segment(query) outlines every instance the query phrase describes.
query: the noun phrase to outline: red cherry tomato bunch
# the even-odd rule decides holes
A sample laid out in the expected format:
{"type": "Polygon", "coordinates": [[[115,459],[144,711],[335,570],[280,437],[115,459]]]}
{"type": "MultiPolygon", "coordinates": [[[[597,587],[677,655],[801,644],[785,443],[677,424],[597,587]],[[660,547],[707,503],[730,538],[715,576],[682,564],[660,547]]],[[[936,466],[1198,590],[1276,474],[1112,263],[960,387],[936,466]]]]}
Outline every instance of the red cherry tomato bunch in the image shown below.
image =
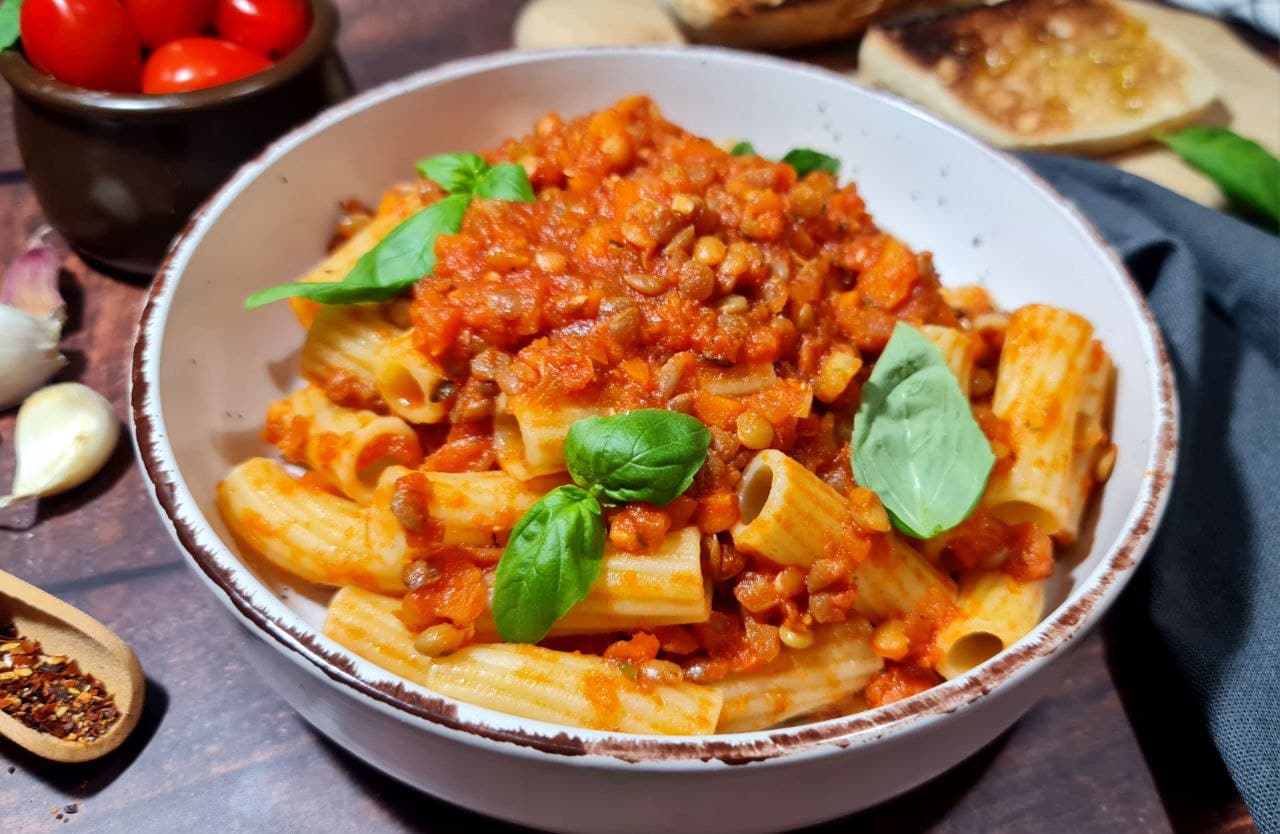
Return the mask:
{"type": "Polygon", "coordinates": [[[65,83],[95,90],[157,94],[187,91],[228,83],[263,70],[296,48],[305,38],[312,24],[309,0],[23,0],[19,24],[24,51],[33,65],[65,83]]]}

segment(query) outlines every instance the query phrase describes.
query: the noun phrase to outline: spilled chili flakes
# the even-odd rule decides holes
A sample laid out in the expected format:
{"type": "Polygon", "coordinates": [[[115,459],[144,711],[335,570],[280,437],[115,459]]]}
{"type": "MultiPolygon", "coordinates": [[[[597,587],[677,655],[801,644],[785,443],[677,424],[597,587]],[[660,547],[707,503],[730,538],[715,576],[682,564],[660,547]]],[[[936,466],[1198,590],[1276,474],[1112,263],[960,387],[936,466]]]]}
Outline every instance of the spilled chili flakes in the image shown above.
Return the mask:
{"type": "Polygon", "coordinates": [[[81,671],[73,658],[45,654],[38,641],[19,635],[13,623],[0,623],[0,709],[27,726],[68,741],[92,742],[104,734],[121,717],[112,697],[98,679],[81,671]]]}

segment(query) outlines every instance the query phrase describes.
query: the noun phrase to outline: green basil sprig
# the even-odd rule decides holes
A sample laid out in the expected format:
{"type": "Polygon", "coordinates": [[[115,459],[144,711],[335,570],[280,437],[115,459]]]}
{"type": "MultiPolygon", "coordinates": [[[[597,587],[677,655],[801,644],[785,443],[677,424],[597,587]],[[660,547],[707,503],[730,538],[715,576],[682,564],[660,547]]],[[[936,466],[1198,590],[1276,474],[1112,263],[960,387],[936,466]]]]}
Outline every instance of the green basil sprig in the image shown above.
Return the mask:
{"type": "Polygon", "coordinates": [[[495,623],[502,639],[509,642],[536,642],[546,635],[553,623],[583,598],[598,575],[604,547],[604,528],[599,501],[579,487],[566,485],[554,489],[535,504],[516,524],[497,568],[492,607],[495,623]]]}
{"type": "MultiPolygon", "coordinates": [[[[822,171],[836,175],[840,166],[840,160],[832,156],[807,148],[795,148],[785,154],[779,161],[792,167],[797,173],[798,177],[802,178],[814,171],[822,171]]],[[[759,155],[752,143],[746,140],[737,142],[728,152],[733,156],[759,155]]]]}
{"type": "Polygon", "coordinates": [[[710,431],[692,416],[658,409],[641,409],[603,418],[593,417],[575,422],[566,437],[565,456],[570,476],[579,486],[560,486],[539,500],[516,524],[497,567],[491,608],[500,637],[505,641],[536,643],[586,594],[598,574],[605,545],[601,502],[643,501],[663,507],[685,491],[704,462],[710,442],[710,431]]]}
{"type": "Polygon", "coordinates": [[[20,15],[23,0],[3,0],[3,5],[0,5],[0,49],[6,49],[14,45],[20,37],[20,15]]]}
{"type": "Polygon", "coordinates": [[[399,224],[371,250],[362,256],[343,280],[334,282],[303,282],[276,286],[250,295],[244,303],[248,310],[286,298],[302,297],[326,304],[342,304],[385,301],[398,296],[435,268],[435,246],[438,235],[460,232],[465,213],[474,197],[531,203],[534,198],[532,187],[522,166],[512,163],[491,166],[474,153],[440,155],[419,162],[416,167],[423,176],[433,180],[448,192],[448,196],[418,211],[399,224]]]}
{"type": "Polygon", "coordinates": [[[796,148],[785,154],[781,161],[796,170],[798,177],[802,178],[814,171],[823,171],[834,175],[839,171],[840,161],[834,157],[814,150],[803,148],[796,148]]]}
{"type": "Polygon", "coordinates": [[[1230,200],[1253,209],[1268,218],[1274,224],[1280,224],[1280,161],[1258,144],[1224,128],[1193,126],[1157,138],[1190,165],[1208,176],[1230,200]]]}
{"type": "Polygon", "coordinates": [[[938,348],[914,327],[899,322],[862,391],[862,400],[854,421],[852,465],[857,483],[876,492],[897,529],[913,537],[927,539],[959,524],[970,514],[983,494],[995,459],[988,441],[974,418],[969,403],[938,348]]]}
{"type": "Polygon", "coordinates": [[[710,432],[700,421],[687,415],[658,409],[641,409],[606,417],[590,417],[575,422],[567,434],[565,445],[566,462],[571,475],[594,495],[615,503],[641,501],[663,507],[686,491],[705,458],[710,441],[710,432]]]}

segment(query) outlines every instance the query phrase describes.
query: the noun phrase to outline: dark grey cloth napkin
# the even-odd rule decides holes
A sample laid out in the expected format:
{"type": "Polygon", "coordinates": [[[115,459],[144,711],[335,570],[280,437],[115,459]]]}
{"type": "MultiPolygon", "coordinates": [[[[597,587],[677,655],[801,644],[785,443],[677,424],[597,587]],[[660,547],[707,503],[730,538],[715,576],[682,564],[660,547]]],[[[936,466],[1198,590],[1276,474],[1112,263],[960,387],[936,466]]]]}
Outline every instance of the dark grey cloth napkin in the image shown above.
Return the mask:
{"type": "Polygon", "coordinates": [[[1162,329],[1174,365],[1181,404],[1181,441],[1177,476],[1162,527],[1145,563],[1151,618],[1203,710],[1208,729],[1260,830],[1280,833],[1280,238],[1197,204],[1142,179],[1094,162],[1027,154],[1022,158],[1081,209],[1118,251],[1145,293],[1162,329]]]}

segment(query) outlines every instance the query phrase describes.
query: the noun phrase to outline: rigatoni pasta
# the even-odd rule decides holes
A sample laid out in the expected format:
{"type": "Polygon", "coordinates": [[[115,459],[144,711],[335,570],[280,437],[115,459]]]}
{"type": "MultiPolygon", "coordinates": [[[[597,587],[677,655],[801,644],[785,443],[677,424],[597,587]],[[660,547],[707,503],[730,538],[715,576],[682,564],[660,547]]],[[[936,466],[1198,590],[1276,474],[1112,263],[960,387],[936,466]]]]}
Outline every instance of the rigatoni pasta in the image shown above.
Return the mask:
{"type": "Polygon", "coordinates": [[[852,185],[840,185],[830,160],[806,172],[750,154],[735,155],[664,120],[653,103],[638,96],[569,122],[554,114],[485,155],[449,154],[421,161],[419,180],[392,188],[361,228],[347,222],[332,254],[299,283],[256,294],[250,305],[290,296],[305,332],[300,363],[305,384],[269,408],[265,436],[291,468],[261,457],[237,464],[218,487],[218,509],[239,542],[280,568],[333,591],[323,632],[346,650],[445,697],[535,720],[624,733],[742,733],[880,706],[962,675],[1019,641],[1040,618],[1056,545],[1079,538],[1087,506],[1119,453],[1107,435],[1116,368],[1087,320],[1043,303],[1003,313],[980,286],[943,291],[929,257],[879,229],[852,185]]]}

